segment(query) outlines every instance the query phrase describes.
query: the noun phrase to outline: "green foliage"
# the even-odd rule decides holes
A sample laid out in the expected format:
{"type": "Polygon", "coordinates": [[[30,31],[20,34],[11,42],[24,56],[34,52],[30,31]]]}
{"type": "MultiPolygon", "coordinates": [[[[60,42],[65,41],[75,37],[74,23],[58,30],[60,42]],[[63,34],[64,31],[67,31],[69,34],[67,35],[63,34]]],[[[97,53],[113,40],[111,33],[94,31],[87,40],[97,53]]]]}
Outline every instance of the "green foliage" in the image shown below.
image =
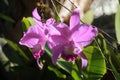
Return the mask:
{"type": "Polygon", "coordinates": [[[57,77],[64,78],[65,80],[66,76],[66,75],[61,73],[59,70],[54,67],[50,66],[48,66],[48,69],[54,72],[57,76],[57,77]]]}
{"type": "Polygon", "coordinates": [[[29,63],[30,59],[28,57],[22,50],[18,45],[11,41],[6,39],[7,42],[9,46],[15,50],[15,52],[16,50],[18,54],[19,52],[19,55],[23,57],[25,60],[26,61],[28,61],[29,63]]]}
{"type": "Polygon", "coordinates": [[[86,79],[89,80],[94,80],[92,79],[97,80],[103,77],[103,76],[106,72],[106,67],[105,58],[101,51],[96,47],[94,46],[90,46],[84,49],[84,53],[86,56],[88,60],[88,65],[85,71],[83,72],[86,79]]]}
{"type": "Polygon", "coordinates": [[[35,25],[35,22],[32,17],[26,17],[28,18],[23,17],[22,22],[23,31],[27,31],[28,29],[31,25],[35,25]]]}
{"type": "Polygon", "coordinates": [[[1,18],[12,23],[15,23],[15,21],[10,17],[4,14],[0,13],[0,18],[1,18]]]}
{"type": "MultiPolygon", "coordinates": [[[[89,9],[91,10],[88,10],[85,14],[82,19],[82,21],[88,24],[92,24],[94,17],[94,15],[93,10],[89,9]]],[[[81,21],[81,23],[82,23],[82,22],[81,21]]]]}
{"type": "Polygon", "coordinates": [[[116,35],[119,45],[120,43],[120,6],[119,4],[116,15],[115,16],[115,27],[116,35]]]}
{"type": "Polygon", "coordinates": [[[98,41],[99,46],[98,46],[102,51],[103,55],[104,54],[107,65],[107,67],[111,67],[109,68],[111,69],[114,76],[114,78],[119,80],[120,78],[117,68],[118,70],[120,67],[119,63],[120,64],[119,58],[120,60],[120,56],[117,50],[116,52],[115,49],[112,49],[111,46],[109,46],[106,42],[105,37],[101,34],[100,33],[96,39],[97,43],[98,41]]]}

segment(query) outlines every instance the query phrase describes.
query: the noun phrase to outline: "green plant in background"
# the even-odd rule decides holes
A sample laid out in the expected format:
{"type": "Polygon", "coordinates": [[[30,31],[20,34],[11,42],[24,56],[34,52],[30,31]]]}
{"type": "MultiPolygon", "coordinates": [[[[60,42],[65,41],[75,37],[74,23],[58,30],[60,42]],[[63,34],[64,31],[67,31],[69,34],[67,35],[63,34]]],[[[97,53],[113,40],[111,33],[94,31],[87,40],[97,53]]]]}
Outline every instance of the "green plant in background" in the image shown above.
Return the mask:
{"type": "Polygon", "coordinates": [[[117,14],[116,12],[115,19],[115,30],[118,43],[120,44],[120,30],[119,32],[120,28],[120,13],[119,15],[120,11],[120,5],[118,5],[117,14]]]}

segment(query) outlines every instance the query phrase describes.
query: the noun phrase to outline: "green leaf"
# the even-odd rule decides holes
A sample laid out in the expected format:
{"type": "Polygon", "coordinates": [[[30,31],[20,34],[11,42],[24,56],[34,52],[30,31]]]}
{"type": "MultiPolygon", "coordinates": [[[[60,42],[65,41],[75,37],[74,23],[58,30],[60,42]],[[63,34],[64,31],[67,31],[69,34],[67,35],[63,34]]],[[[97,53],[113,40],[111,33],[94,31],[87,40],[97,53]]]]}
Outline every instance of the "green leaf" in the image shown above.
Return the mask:
{"type": "Polygon", "coordinates": [[[75,80],[81,80],[80,75],[78,72],[79,71],[74,70],[73,69],[71,74],[74,79],[75,80]]]}
{"type": "Polygon", "coordinates": [[[93,21],[94,17],[93,14],[94,16],[93,10],[89,9],[91,10],[88,10],[85,14],[82,19],[82,21],[88,24],[91,24],[93,21]]]}
{"type": "Polygon", "coordinates": [[[64,70],[70,74],[72,70],[72,63],[71,62],[67,62],[62,60],[58,60],[57,65],[64,70]]]}
{"type": "Polygon", "coordinates": [[[30,61],[31,60],[27,57],[29,56],[25,56],[27,55],[21,50],[23,49],[20,49],[18,45],[11,41],[7,39],[6,40],[7,42],[10,47],[14,49],[14,50],[18,52],[18,54],[22,56],[26,61],[30,61]]]}
{"type": "Polygon", "coordinates": [[[120,79],[119,75],[117,71],[120,67],[119,63],[120,64],[119,58],[120,60],[119,56],[120,55],[116,53],[114,49],[113,49],[108,45],[107,44],[103,35],[101,34],[99,34],[96,39],[99,44],[100,49],[101,49],[105,56],[106,58],[108,64],[109,62],[108,66],[109,65],[111,69],[113,74],[115,75],[113,76],[119,80],[120,79]]]}
{"type": "Polygon", "coordinates": [[[115,30],[117,39],[119,44],[120,44],[120,4],[117,9],[117,12],[115,16],[115,30]]]}
{"type": "Polygon", "coordinates": [[[50,57],[52,56],[52,53],[47,44],[45,46],[45,50],[50,57]]]}
{"type": "Polygon", "coordinates": [[[4,53],[2,47],[6,45],[7,44],[6,40],[5,40],[2,38],[0,38],[0,63],[3,64],[4,64],[10,60],[7,58],[7,57],[4,53]]]}
{"type": "Polygon", "coordinates": [[[65,60],[60,59],[59,61],[58,59],[57,65],[61,68],[67,72],[72,76],[74,80],[81,80],[80,74],[81,75],[79,70],[76,64],[71,62],[63,61],[65,60]]]}
{"type": "Polygon", "coordinates": [[[102,34],[100,32],[99,34],[96,38],[96,40],[99,45],[100,46],[97,45],[102,51],[105,55],[110,55],[108,50],[108,46],[106,42],[106,40],[102,34]]]}
{"type": "Polygon", "coordinates": [[[1,18],[12,23],[15,23],[15,20],[14,20],[10,17],[4,14],[0,13],[0,18],[1,18]]]}
{"type": "Polygon", "coordinates": [[[35,22],[32,17],[27,17],[28,21],[29,21],[30,25],[35,25],[35,22]]]}
{"type": "MultiPolygon", "coordinates": [[[[75,80],[82,80],[80,78],[80,74],[78,70],[79,69],[75,67],[78,65],[71,63],[73,62],[68,62],[64,60],[61,58],[59,59],[58,59],[57,63],[58,67],[59,67],[71,75],[74,79],[75,80]]],[[[45,50],[50,57],[52,57],[52,53],[47,45],[45,46],[45,50]]]]}
{"type": "MultiPolygon", "coordinates": [[[[72,71],[71,74],[74,80],[82,80],[80,76],[81,76],[81,72],[83,71],[81,70],[81,66],[78,66],[77,64],[74,64],[72,65],[72,71]]],[[[78,62],[80,62],[80,65],[81,65],[81,59],[77,60],[78,62]],[[80,61],[79,60],[80,60],[80,61]]],[[[78,63],[79,64],[79,63],[78,63]]]]}
{"type": "Polygon", "coordinates": [[[109,54],[107,58],[107,59],[109,63],[109,65],[115,78],[118,80],[120,80],[120,76],[118,70],[119,72],[120,66],[120,60],[119,62],[120,58],[118,57],[120,57],[119,53],[116,53],[114,49],[113,49],[109,46],[107,46],[107,47],[109,54]]]}
{"type": "Polygon", "coordinates": [[[62,73],[57,69],[55,67],[49,66],[48,67],[49,70],[54,72],[57,76],[58,77],[62,78],[66,78],[66,75],[62,73]]]}
{"type": "Polygon", "coordinates": [[[84,53],[86,56],[88,60],[88,65],[85,71],[83,71],[83,73],[86,79],[89,80],[97,80],[103,77],[103,76],[106,72],[106,65],[104,55],[102,53],[97,47],[93,46],[88,46],[90,47],[86,47],[84,50],[84,53]]]}
{"type": "Polygon", "coordinates": [[[35,25],[35,23],[32,17],[26,17],[28,18],[23,17],[22,22],[23,31],[27,31],[28,29],[31,25],[35,25]]]}
{"type": "Polygon", "coordinates": [[[111,66],[111,68],[115,78],[118,80],[120,80],[120,76],[118,72],[117,71],[116,67],[115,69],[115,64],[114,66],[111,60],[111,55],[109,58],[109,62],[111,66]]]}
{"type": "Polygon", "coordinates": [[[30,26],[30,24],[27,18],[23,17],[22,21],[22,25],[23,31],[27,31],[30,26]]]}

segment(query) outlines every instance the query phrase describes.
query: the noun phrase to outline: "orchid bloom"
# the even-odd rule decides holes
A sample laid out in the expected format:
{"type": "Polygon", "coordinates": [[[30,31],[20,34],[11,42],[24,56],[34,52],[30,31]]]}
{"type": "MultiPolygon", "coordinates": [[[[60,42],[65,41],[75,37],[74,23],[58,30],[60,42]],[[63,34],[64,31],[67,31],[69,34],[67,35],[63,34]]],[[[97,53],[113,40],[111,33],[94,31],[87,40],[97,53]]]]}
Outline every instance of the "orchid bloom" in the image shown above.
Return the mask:
{"type": "Polygon", "coordinates": [[[36,23],[37,24],[32,26],[27,30],[29,31],[25,32],[19,43],[22,45],[24,45],[30,48],[32,48],[32,52],[34,57],[37,61],[38,66],[41,67],[39,64],[39,58],[42,57],[40,56],[44,54],[44,48],[47,40],[48,30],[47,26],[52,26],[52,23],[53,25],[55,20],[52,18],[49,19],[45,22],[47,23],[45,23],[41,21],[41,17],[39,15],[37,11],[37,8],[35,8],[32,13],[33,13],[33,19],[34,19],[36,23]]]}
{"type": "Polygon", "coordinates": [[[53,64],[56,64],[57,59],[61,57],[66,60],[68,61],[72,61],[77,59],[78,55],[82,56],[81,57],[82,63],[82,68],[86,67],[87,65],[87,60],[85,56],[82,51],[82,47],[84,47],[90,44],[94,39],[94,38],[98,33],[98,32],[97,28],[93,28],[92,25],[84,24],[80,24],[80,20],[79,9],[75,9],[72,14],[70,18],[70,26],[66,25],[67,24],[60,22],[62,23],[59,23],[54,27],[58,30],[59,34],[55,34],[50,36],[49,39],[49,40],[48,44],[50,48],[52,51],[52,60],[53,64]]]}

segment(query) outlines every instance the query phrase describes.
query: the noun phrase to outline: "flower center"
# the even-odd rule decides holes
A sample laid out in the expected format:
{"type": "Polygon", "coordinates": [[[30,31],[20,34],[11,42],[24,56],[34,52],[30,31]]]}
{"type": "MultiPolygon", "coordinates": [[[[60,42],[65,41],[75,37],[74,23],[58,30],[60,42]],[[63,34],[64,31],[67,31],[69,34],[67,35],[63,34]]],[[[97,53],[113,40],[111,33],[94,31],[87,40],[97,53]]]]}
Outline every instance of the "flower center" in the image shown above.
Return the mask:
{"type": "Polygon", "coordinates": [[[63,50],[62,53],[66,55],[66,56],[71,55],[77,54],[81,52],[81,49],[77,47],[76,48],[73,42],[71,42],[65,45],[63,50]]]}
{"type": "Polygon", "coordinates": [[[74,51],[74,47],[72,46],[65,46],[65,47],[63,52],[67,55],[72,55],[74,51]]]}
{"type": "Polygon", "coordinates": [[[44,51],[41,47],[40,43],[39,45],[38,43],[37,46],[36,44],[32,50],[33,55],[35,59],[39,59],[42,54],[43,56],[44,51]]]}
{"type": "Polygon", "coordinates": [[[41,46],[42,45],[38,44],[34,46],[33,51],[34,52],[39,52],[37,51],[41,50],[41,46]]]}

